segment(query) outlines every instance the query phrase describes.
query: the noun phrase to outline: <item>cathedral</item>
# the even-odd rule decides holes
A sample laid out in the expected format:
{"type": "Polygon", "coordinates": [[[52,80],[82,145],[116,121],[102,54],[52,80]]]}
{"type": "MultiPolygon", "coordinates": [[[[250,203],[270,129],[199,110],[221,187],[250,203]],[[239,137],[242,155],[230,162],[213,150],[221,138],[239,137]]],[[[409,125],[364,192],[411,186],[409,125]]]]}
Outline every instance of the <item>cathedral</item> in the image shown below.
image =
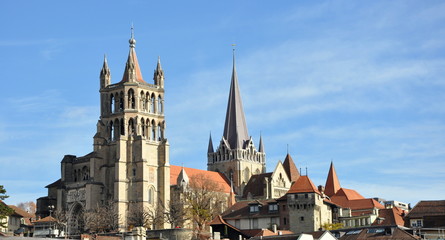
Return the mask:
{"type": "MultiPolygon", "coordinates": [[[[37,215],[43,217],[49,215],[49,205],[67,213],[67,230],[69,234],[78,234],[83,230],[78,216],[82,212],[113,203],[115,212],[119,217],[119,230],[129,229],[128,218],[129,210],[134,207],[153,209],[160,207],[168,210],[170,199],[177,199],[173,196],[183,184],[193,180],[193,176],[204,175],[220,186],[227,199],[226,208],[233,204],[235,191],[237,200],[244,199],[259,199],[278,198],[284,195],[290,187],[299,177],[299,173],[291,157],[287,156],[283,163],[279,162],[273,172],[266,173],[266,153],[261,136],[257,148],[251,136],[249,136],[240,93],[234,54],[231,81],[223,134],[216,151],[210,135],[207,156],[207,171],[169,165],[169,144],[165,135],[166,122],[164,100],[164,74],[159,57],[153,75],[153,82],[149,83],[143,77],[136,54],[136,41],[132,32],[129,42],[129,51],[122,78],[116,83],[111,83],[111,73],[105,57],[100,74],[100,117],[97,123],[97,131],[93,138],[93,151],[83,156],[65,155],[61,162],[61,178],[48,186],[48,196],[37,199],[37,215]]],[[[155,229],[164,229],[173,227],[165,221],[156,224],[155,229]]]]}

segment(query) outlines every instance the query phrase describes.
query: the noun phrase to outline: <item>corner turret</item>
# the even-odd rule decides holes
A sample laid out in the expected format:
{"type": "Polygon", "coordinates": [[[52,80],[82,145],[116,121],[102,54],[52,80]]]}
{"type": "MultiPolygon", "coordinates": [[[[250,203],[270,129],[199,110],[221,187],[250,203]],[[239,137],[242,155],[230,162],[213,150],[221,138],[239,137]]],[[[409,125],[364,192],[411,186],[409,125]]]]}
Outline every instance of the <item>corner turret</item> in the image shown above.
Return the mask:
{"type": "Polygon", "coordinates": [[[164,87],[164,72],[161,66],[160,57],[158,57],[157,67],[156,68],[154,72],[154,78],[153,76],[154,84],[162,88],[164,87]]]}
{"type": "Polygon", "coordinates": [[[111,75],[110,70],[108,66],[106,55],[105,54],[104,59],[103,66],[100,72],[100,88],[102,89],[106,87],[111,84],[111,75]]]}

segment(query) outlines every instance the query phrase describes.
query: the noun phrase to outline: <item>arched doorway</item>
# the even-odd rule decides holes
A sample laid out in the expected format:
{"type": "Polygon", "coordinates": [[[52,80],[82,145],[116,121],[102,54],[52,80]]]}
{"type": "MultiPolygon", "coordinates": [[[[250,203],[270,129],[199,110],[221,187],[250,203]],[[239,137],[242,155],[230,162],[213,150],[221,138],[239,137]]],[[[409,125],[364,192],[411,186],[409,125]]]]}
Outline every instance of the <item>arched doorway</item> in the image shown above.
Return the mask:
{"type": "Polygon", "coordinates": [[[68,220],[68,234],[71,235],[78,235],[83,232],[84,227],[83,211],[84,212],[82,205],[79,203],[75,203],[69,212],[70,212],[68,220]]]}

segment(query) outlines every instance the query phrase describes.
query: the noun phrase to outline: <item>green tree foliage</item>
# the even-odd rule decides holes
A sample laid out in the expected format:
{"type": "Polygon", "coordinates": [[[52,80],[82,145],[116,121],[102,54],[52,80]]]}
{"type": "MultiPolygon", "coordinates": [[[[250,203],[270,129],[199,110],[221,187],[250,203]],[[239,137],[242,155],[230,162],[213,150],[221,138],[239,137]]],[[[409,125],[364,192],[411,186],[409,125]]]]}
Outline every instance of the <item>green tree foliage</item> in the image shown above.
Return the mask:
{"type": "MultiPolygon", "coordinates": [[[[5,227],[6,223],[3,219],[10,215],[14,212],[13,209],[9,208],[4,202],[0,201],[0,225],[1,227],[5,227]]],[[[9,197],[10,196],[6,195],[6,190],[5,190],[3,185],[0,185],[0,200],[3,200],[9,197]]]]}
{"type": "Polygon", "coordinates": [[[341,223],[326,223],[322,225],[323,229],[326,230],[335,230],[343,228],[343,224],[341,223]]]}

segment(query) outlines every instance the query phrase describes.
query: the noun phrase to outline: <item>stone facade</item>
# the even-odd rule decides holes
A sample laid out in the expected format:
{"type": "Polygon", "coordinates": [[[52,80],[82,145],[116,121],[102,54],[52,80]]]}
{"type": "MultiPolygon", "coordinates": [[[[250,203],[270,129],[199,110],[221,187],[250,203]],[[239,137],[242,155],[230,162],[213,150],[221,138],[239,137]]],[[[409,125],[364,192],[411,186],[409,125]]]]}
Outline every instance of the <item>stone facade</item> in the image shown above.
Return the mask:
{"type": "Polygon", "coordinates": [[[310,232],[317,231],[322,228],[323,224],[332,223],[332,209],[330,205],[325,203],[322,196],[317,193],[313,192],[311,193],[298,193],[288,194],[287,198],[288,202],[289,214],[289,221],[293,224],[290,224],[290,230],[295,233],[310,232]]]}
{"type": "MultiPolygon", "coordinates": [[[[158,203],[164,205],[170,201],[170,180],[169,145],[164,133],[165,129],[164,104],[164,75],[159,58],[154,74],[154,84],[147,83],[143,80],[135,50],[135,38],[130,39],[130,49],[123,77],[120,82],[112,84],[110,71],[106,58],[100,73],[100,101],[101,111],[97,126],[97,132],[94,137],[94,148],[92,152],[81,157],[66,154],[61,163],[62,178],[55,184],[49,188],[49,192],[56,191],[57,209],[65,210],[68,214],[68,232],[71,234],[79,232],[79,213],[106,204],[112,201],[120,218],[119,229],[127,229],[127,212],[131,207],[156,208],[158,203]]],[[[164,223],[155,228],[167,227],[164,223]]]]}

